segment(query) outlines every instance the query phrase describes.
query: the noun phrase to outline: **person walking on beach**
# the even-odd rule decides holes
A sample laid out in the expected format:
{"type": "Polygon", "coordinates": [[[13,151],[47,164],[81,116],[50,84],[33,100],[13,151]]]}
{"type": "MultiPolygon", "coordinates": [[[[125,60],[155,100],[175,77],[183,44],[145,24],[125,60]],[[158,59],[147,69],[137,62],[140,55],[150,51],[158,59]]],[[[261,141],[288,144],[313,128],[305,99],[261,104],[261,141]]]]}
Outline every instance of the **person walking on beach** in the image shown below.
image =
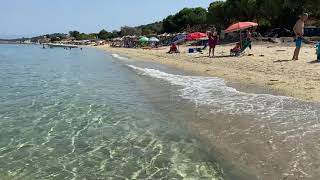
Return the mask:
{"type": "Polygon", "coordinates": [[[209,53],[209,57],[210,57],[212,51],[212,57],[214,57],[214,54],[215,48],[218,42],[218,36],[216,32],[213,33],[211,32],[208,33],[208,37],[209,53]]]}
{"type": "Polygon", "coordinates": [[[299,20],[298,20],[293,28],[293,30],[295,34],[295,40],[296,46],[292,60],[298,60],[299,55],[302,43],[304,32],[304,24],[305,22],[308,18],[308,14],[306,13],[302,15],[299,20]]]}

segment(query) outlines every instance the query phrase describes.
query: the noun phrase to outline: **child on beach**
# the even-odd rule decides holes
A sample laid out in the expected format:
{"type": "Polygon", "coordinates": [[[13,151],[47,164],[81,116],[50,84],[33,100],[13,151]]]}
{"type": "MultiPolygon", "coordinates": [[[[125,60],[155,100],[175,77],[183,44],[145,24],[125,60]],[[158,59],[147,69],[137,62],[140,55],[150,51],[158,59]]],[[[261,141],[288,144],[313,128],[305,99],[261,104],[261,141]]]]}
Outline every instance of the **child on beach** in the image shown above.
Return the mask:
{"type": "Polygon", "coordinates": [[[230,54],[234,54],[237,55],[241,50],[241,46],[239,42],[237,42],[234,48],[230,50],[230,54]]]}
{"type": "Polygon", "coordinates": [[[172,43],[169,51],[169,52],[166,53],[170,54],[175,53],[179,53],[179,51],[175,43],[172,43]]]}
{"type": "Polygon", "coordinates": [[[212,51],[212,57],[214,57],[214,54],[215,48],[218,42],[218,36],[216,32],[213,33],[211,32],[208,33],[208,37],[209,53],[209,57],[210,57],[212,51]]]}

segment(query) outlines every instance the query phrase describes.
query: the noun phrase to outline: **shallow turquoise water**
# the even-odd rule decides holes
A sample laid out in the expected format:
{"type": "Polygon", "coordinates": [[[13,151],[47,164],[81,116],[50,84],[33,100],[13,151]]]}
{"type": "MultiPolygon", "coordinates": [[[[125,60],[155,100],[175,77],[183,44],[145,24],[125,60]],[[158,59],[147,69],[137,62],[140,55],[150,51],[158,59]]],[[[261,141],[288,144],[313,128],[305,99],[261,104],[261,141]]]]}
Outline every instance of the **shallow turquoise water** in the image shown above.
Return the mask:
{"type": "Polygon", "coordinates": [[[140,76],[127,66],[108,55],[93,49],[76,50],[52,49],[43,49],[39,46],[7,45],[0,45],[0,179],[138,179],[172,179],[176,178],[205,179],[220,178],[222,174],[216,163],[211,161],[202,150],[195,139],[159,108],[159,99],[168,98],[175,102],[178,96],[168,95],[168,88],[173,88],[165,82],[151,80],[143,76],[140,76]]]}
{"type": "Polygon", "coordinates": [[[115,54],[110,55],[94,49],[73,50],[55,49],[43,49],[39,46],[7,45],[0,45],[0,179],[238,179],[318,179],[320,175],[320,104],[303,102],[289,97],[273,95],[267,91],[259,88],[227,83],[222,79],[214,77],[196,76],[157,64],[134,60],[115,54]]]}

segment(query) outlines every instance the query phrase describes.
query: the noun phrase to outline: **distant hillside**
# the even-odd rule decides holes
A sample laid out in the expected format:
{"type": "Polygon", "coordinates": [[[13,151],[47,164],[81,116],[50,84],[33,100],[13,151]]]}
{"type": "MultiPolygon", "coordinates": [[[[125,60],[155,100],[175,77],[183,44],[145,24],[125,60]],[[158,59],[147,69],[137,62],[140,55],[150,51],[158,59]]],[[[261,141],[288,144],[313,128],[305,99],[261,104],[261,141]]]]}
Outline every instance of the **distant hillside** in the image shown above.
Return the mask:
{"type": "Polygon", "coordinates": [[[141,30],[142,35],[156,34],[160,34],[162,32],[163,26],[163,22],[161,21],[153,23],[152,23],[145,25],[137,26],[136,28],[141,30]]]}

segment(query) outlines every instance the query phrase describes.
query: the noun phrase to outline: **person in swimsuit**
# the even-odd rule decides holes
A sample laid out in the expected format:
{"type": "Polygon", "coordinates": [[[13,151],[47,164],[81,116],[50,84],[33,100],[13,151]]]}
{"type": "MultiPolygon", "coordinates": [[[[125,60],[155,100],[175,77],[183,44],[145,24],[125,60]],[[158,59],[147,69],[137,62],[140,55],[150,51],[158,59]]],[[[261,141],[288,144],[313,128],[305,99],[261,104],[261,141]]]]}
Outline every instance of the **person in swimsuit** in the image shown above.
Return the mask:
{"type": "Polygon", "coordinates": [[[215,48],[218,42],[218,36],[216,32],[213,33],[211,32],[208,33],[208,37],[209,53],[209,57],[210,57],[212,51],[212,57],[214,57],[214,54],[215,48]]]}
{"type": "Polygon", "coordinates": [[[303,39],[304,31],[304,24],[305,22],[308,18],[308,14],[306,13],[302,15],[299,20],[298,20],[293,28],[293,30],[295,34],[295,42],[296,46],[292,60],[298,60],[299,55],[303,39]]]}

